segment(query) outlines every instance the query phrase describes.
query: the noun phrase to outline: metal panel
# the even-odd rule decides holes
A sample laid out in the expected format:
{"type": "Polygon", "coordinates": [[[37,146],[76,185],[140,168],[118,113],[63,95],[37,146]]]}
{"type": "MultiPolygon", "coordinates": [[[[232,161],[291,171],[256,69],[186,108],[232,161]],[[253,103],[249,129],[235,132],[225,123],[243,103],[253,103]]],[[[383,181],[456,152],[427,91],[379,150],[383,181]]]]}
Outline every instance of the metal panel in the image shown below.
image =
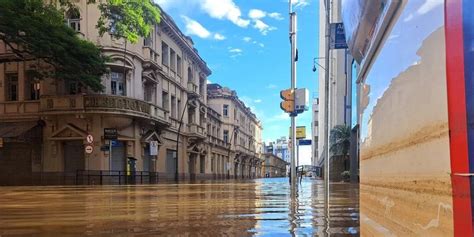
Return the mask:
{"type": "Polygon", "coordinates": [[[114,141],[112,149],[112,170],[115,171],[125,171],[126,161],[125,146],[124,142],[120,141],[114,141]]]}

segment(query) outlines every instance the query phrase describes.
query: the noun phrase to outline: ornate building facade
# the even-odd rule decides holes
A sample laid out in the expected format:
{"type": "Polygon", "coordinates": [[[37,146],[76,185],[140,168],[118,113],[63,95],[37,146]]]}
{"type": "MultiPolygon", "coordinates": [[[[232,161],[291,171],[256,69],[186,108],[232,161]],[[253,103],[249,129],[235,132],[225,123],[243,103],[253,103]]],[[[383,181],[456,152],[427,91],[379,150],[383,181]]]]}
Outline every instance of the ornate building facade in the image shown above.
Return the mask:
{"type": "MultiPolygon", "coordinates": [[[[183,34],[171,18],[162,10],[162,20],[149,37],[133,44],[111,38],[108,34],[100,37],[95,26],[100,13],[98,9],[82,0],[78,3],[79,14],[68,15],[67,23],[83,37],[102,47],[103,53],[112,59],[108,64],[111,73],[104,76],[102,82],[105,89],[103,93],[94,93],[78,83],[50,79],[38,80],[31,76],[35,70],[34,61],[0,63],[0,182],[8,184],[26,183],[39,184],[57,184],[87,183],[91,184],[153,182],[161,180],[209,178],[261,177],[261,125],[255,116],[235,95],[223,93],[221,98],[228,103],[227,112],[221,114],[223,107],[215,105],[219,97],[214,89],[207,95],[207,77],[212,73],[195,48],[191,38],[183,34]],[[231,111],[235,112],[229,117],[231,111]]],[[[0,57],[14,57],[9,48],[0,42],[0,57]]]]}
{"type": "Polygon", "coordinates": [[[228,166],[229,173],[235,177],[250,178],[262,177],[262,166],[264,160],[262,156],[263,147],[262,138],[262,125],[255,115],[238,97],[236,92],[226,87],[216,84],[207,84],[208,96],[208,106],[222,115],[222,129],[220,129],[224,141],[230,148],[228,166]]]}

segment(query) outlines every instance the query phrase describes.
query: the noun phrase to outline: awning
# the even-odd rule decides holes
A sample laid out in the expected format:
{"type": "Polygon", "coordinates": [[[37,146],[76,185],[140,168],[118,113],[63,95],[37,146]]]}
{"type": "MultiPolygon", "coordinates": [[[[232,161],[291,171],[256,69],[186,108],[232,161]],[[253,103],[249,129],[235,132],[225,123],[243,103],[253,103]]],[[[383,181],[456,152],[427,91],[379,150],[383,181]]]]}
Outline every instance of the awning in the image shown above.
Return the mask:
{"type": "Polygon", "coordinates": [[[35,121],[36,122],[6,122],[0,123],[0,138],[12,138],[17,137],[27,132],[38,125],[39,124],[35,121]]]}

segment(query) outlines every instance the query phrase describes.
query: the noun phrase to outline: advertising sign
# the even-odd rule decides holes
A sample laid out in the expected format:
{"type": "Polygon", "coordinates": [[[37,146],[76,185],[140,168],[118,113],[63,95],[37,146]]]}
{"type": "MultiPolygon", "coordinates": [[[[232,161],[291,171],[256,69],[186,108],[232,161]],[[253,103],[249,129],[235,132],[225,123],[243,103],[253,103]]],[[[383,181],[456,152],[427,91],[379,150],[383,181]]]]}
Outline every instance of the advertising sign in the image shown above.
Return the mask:
{"type": "Polygon", "coordinates": [[[346,41],[344,27],[343,23],[331,23],[330,28],[331,33],[330,42],[330,49],[344,49],[348,48],[346,41]]]}

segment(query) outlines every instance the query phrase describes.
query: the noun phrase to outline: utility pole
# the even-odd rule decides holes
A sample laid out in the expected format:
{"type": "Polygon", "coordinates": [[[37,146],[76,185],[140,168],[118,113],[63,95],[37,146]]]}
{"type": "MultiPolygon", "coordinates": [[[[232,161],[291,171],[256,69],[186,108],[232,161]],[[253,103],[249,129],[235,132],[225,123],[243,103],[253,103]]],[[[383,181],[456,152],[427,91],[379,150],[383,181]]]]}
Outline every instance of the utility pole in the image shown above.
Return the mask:
{"type": "MultiPolygon", "coordinates": [[[[290,0],[289,3],[290,27],[290,32],[289,32],[291,47],[291,89],[293,92],[296,88],[296,61],[297,37],[296,33],[297,29],[297,18],[296,14],[292,9],[292,1],[290,0]]],[[[292,146],[291,153],[291,163],[290,168],[291,172],[291,190],[294,191],[297,183],[296,180],[296,171],[295,167],[296,149],[297,144],[296,141],[296,117],[298,113],[294,112],[290,114],[291,118],[291,142],[292,146]]],[[[292,94],[295,96],[295,93],[292,94]]],[[[295,108],[292,109],[295,111],[295,108]]]]}
{"type": "Polygon", "coordinates": [[[329,183],[330,185],[329,178],[329,171],[330,161],[329,163],[330,156],[329,147],[330,143],[329,138],[330,137],[329,132],[329,103],[330,97],[329,93],[330,93],[329,87],[330,81],[329,83],[330,65],[329,60],[330,52],[329,54],[330,48],[330,0],[325,0],[326,25],[326,33],[325,37],[326,41],[325,58],[325,90],[325,104],[324,125],[325,133],[326,137],[322,138],[326,140],[326,146],[322,147],[326,150],[323,151],[325,155],[324,167],[325,201],[326,217],[329,221],[329,183]]]}

